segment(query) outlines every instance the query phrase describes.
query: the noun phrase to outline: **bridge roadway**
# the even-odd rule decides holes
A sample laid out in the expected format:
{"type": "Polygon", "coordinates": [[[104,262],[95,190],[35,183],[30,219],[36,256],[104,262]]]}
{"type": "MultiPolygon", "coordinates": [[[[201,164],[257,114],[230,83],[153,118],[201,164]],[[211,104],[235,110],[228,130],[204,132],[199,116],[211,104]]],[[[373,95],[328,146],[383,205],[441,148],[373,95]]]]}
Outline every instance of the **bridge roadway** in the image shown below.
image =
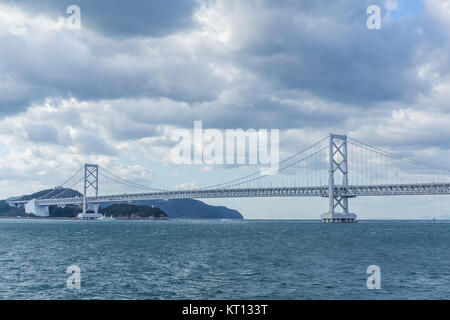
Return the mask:
{"type": "MultiPolygon", "coordinates": [[[[240,198],[263,197],[328,197],[329,193],[329,187],[326,185],[323,186],[309,187],[279,187],[257,188],[215,189],[203,189],[181,190],[157,192],[122,194],[93,197],[87,197],[88,202],[94,204],[98,203],[146,200],[181,199],[186,198],[201,199],[212,198],[240,198]]],[[[371,196],[415,195],[450,195],[450,183],[429,183],[427,184],[401,184],[340,186],[335,184],[334,189],[334,195],[346,197],[371,196]]],[[[83,204],[83,197],[74,197],[72,198],[37,199],[35,203],[39,206],[83,204]]],[[[11,201],[10,204],[25,204],[27,201],[11,201]]]]}

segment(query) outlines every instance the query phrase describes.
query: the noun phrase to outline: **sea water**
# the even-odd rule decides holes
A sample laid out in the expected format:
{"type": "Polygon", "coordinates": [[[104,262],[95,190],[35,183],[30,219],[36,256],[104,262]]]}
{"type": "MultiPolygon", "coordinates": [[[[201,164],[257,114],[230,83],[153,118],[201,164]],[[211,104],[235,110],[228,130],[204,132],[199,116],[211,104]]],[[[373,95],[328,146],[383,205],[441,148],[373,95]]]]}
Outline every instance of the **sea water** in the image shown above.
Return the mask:
{"type": "Polygon", "coordinates": [[[361,221],[355,224],[323,224],[317,221],[256,221],[242,220],[222,221],[208,220],[130,221],[78,221],[7,219],[0,221],[0,299],[450,299],[450,221],[361,221]],[[367,269],[371,265],[379,266],[380,289],[368,289],[368,278],[374,276],[367,269]],[[80,288],[71,285],[74,275],[66,270],[71,266],[79,267],[80,288]]]}

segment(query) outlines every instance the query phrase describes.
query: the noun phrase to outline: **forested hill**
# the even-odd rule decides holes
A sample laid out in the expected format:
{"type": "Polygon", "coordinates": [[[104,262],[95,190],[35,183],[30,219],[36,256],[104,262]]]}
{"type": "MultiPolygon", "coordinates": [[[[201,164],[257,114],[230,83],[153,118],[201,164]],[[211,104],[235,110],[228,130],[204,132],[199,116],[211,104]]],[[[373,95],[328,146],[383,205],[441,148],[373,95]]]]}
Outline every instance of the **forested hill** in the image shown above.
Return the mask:
{"type": "MultiPolygon", "coordinates": [[[[192,199],[172,199],[168,200],[154,200],[134,201],[129,203],[141,206],[143,205],[156,207],[162,209],[167,214],[169,218],[194,219],[243,219],[243,216],[238,211],[222,206],[215,206],[209,205],[201,201],[192,199]]],[[[114,203],[105,203],[100,206],[106,207],[114,203]]]]}
{"type": "Polygon", "coordinates": [[[60,188],[56,188],[54,189],[48,189],[37,192],[29,195],[25,195],[17,198],[15,198],[15,200],[22,201],[26,201],[34,199],[38,199],[44,196],[46,196],[46,198],[61,198],[78,197],[82,197],[83,195],[79,192],[75,190],[71,189],[60,188]]]}
{"type": "Polygon", "coordinates": [[[25,211],[23,208],[19,208],[11,207],[6,201],[2,200],[0,200],[0,216],[14,216],[12,217],[21,216],[25,216],[25,211]]]}
{"type": "Polygon", "coordinates": [[[111,216],[117,219],[126,219],[139,220],[143,219],[152,220],[167,220],[168,218],[164,211],[160,209],[155,207],[143,206],[138,206],[130,204],[114,204],[101,209],[101,213],[109,217],[111,216]]]}

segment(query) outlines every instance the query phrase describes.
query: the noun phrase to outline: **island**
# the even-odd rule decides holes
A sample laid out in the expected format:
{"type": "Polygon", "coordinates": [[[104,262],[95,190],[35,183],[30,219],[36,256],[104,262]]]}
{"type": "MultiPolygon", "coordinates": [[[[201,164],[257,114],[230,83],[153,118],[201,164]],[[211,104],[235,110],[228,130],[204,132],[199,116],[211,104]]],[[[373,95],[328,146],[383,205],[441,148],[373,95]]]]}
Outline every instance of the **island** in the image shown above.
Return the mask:
{"type": "Polygon", "coordinates": [[[100,210],[100,212],[105,216],[114,218],[118,220],[168,220],[168,217],[165,212],[160,209],[155,207],[145,206],[139,206],[131,204],[114,204],[100,210]]]}

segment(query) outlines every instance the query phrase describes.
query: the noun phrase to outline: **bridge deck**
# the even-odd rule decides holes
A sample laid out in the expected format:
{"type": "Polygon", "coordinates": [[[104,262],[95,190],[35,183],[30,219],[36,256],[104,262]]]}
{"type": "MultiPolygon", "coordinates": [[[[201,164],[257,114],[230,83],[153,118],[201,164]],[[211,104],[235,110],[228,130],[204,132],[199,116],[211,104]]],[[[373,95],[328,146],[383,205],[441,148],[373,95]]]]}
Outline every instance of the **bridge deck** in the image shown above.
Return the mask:
{"type": "MultiPolygon", "coordinates": [[[[241,198],[264,197],[328,197],[329,190],[327,186],[317,186],[315,187],[273,187],[267,188],[213,189],[202,190],[202,189],[156,192],[144,193],[122,194],[94,197],[88,197],[89,203],[96,203],[130,201],[147,200],[182,199],[189,198],[199,199],[214,198],[241,198]]],[[[335,186],[334,193],[337,196],[351,197],[366,196],[382,196],[405,195],[450,195],[450,183],[431,183],[429,184],[363,185],[357,186],[335,186]]],[[[35,201],[40,206],[78,204],[83,204],[83,197],[76,197],[74,198],[42,199],[35,201]]],[[[10,201],[9,203],[14,204],[25,203],[28,201],[10,201]]]]}

